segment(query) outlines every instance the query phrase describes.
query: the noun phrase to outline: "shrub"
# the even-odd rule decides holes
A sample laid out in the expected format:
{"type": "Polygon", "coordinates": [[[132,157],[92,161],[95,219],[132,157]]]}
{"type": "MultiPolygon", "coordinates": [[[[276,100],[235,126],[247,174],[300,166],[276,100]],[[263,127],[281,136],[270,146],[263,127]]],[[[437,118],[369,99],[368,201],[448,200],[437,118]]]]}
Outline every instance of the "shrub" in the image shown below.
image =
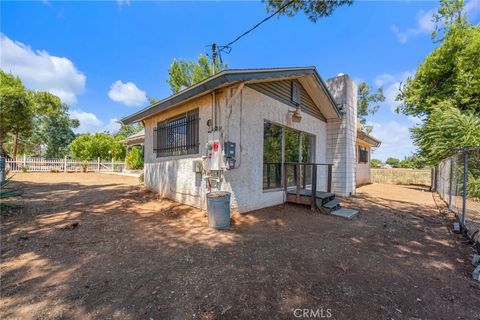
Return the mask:
{"type": "Polygon", "coordinates": [[[28,167],[26,166],[22,166],[21,169],[22,172],[24,173],[28,172],[28,167]]]}
{"type": "Polygon", "coordinates": [[[138,148],[134,148],[127,154],[126,159],[126,163],[127,169],[135,170],[136,169],[142,169],[144,164],[141,150],[138,148]]]}
{"type": "Polygon", "coordinates": [[[84,160],[81,164],[82,170],[83,172],[87,172],[88,166],[88,161],[84,160]]]}
{"type": "Polygon", "coordinates": [[[468,186],[467,193],[468,197],[476,199],[480,199],[480,177],[476,178],[471,175],[468,178],[468,186]]]}

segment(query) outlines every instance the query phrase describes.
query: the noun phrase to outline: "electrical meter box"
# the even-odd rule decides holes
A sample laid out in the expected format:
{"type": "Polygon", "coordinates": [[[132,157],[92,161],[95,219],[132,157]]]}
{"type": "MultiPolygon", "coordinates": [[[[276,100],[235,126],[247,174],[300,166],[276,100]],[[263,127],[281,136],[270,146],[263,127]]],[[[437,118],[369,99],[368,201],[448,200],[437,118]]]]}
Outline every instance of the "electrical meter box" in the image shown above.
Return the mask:
{"type": "Polygon", "coordinates": [[[234,142],[230,142],[228,141],[224,143],[224,149],[225,157],[230,158],[235,158],[236,156],[235,151],[236,145],[234,142]]]}
{"type": "Polygon", "coordinates": [[[206,163],[206,170],[222,170],[223,164],[223,152],[222,148],[223,146],[220,140],[220,133],[217,131],[213,131],[208,134],[208,141],[206,145],[207,152],[206,163]]]}

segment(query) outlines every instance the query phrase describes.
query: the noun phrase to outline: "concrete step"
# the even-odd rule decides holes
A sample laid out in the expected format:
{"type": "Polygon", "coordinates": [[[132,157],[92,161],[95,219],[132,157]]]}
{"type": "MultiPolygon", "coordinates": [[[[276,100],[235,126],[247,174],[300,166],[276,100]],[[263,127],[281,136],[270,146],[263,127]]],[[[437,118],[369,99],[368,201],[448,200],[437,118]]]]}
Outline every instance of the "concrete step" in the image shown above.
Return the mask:
{"type": "Polygon", "coordinates": [[[334,199],[324,204],[323,205],[324,208],[330,209],[334,209],[340,205],[340,200],[338,198],[334,198],[334,199]]]}
{"type": "Polygon", "coordinates": [[[345,208],[341,208],[337,210],[331,212],[331,215],[342,217],[344,218],[351,219],[354,217],[358,214],[358,211],[356,210],[345,208]]]}

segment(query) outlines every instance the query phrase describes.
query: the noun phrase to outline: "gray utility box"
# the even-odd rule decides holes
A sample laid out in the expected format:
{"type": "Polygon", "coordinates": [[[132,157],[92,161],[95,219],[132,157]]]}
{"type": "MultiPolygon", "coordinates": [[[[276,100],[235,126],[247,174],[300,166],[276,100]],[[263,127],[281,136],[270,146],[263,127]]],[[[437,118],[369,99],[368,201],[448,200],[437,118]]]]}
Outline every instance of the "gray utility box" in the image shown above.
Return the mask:
{"type": "Polygon", "coordinates": [[[236,145],[234,142],[228,142],[228,141],[224,143],[224,152],[226,157],[229,158],[235,158],[236,156],[236,151],[235,153],[236,145]]]}

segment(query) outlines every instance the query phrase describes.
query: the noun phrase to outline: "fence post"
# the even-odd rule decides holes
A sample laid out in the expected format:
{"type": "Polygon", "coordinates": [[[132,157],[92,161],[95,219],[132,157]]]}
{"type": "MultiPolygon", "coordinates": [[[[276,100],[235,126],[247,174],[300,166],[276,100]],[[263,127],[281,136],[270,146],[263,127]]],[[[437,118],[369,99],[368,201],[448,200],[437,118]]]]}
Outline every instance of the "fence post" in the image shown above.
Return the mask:
{"type": "Polygon", "coordinates": [[[100,157],[98,157],[97,160],[97,172],[100,172],[100,157]]]}
{"type": "Polygon", "coordinates": [[[26,167],[26,154],[23,154],[23,166],[26,167]]]}
{"type": "Polygon", "coordinates": [[[453,190],[452,192],[453,182],[453,173],[454,163],[453,158],[450,158],[450,169],[449,186],[449,200],[448,205],[449,203],[449,209],[452,210],[452,196],[453,190]]]}
{"type": "Polygon", "coordinates": [[[468,179],[468,152],[469,151],[465,150],[463,152],[464,156],[463,163],[464,167],[463,178],[463,195],[462,207],[461,224],[464,228],[466,222],[467,198],[467,193],[468,185],[467,187],[468,179]]]}
{"type": "Polygon", "coordinates": [[[431,170],[431,186],[430,191],[435,191],[436,189],[436,172],[435,167],[432,167],[431,170]]]}
{"type": "Polygon", "coordinates": [[[64,172],[67,172],[67,156],[64,156],[64,172]]]}
{"type": "Polygon", "coordinates": [[[0,182],[3,183],[6,179],[6,158],[2,157],[0,157],[0,182]]]}
{"type": "Polygon", "coordinates": [[[114,168],[114,159],[113,156],[111,161],[112,163],[112,167],[111,171],[114,172],[115,171],[114,168]]]}

